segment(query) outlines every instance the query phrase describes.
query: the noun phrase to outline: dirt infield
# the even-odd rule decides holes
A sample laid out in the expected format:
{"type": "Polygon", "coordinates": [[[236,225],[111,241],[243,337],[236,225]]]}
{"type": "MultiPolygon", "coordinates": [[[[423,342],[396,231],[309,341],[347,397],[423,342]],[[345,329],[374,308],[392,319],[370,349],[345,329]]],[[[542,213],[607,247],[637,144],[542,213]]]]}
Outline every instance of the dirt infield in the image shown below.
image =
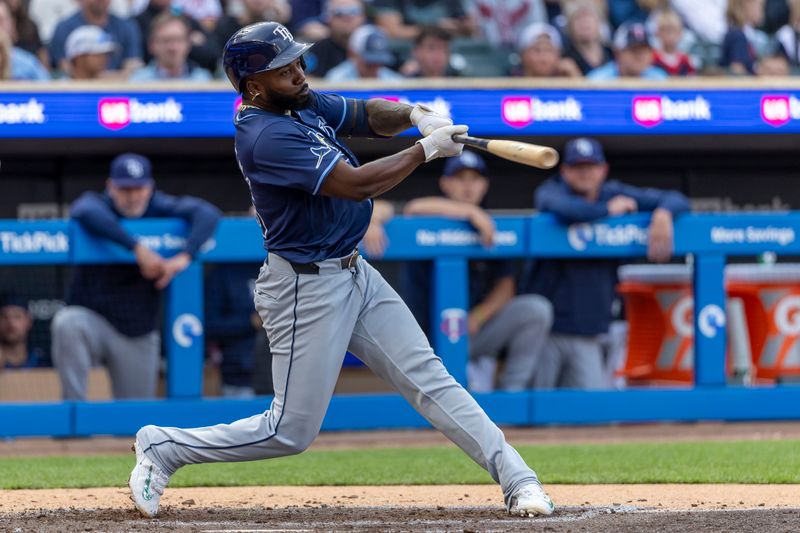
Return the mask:
{"type": "MultiPolygon", "coordinates": [[[[147,520],[137,516],[124,488],[0,491],[0,531],[126,531],[466,531],[649,531],[774,531],[800,531],[800,485],[547,485],[558,509],[553,516],[526,520],[506,515],[498,488],[490,485],[459,485],[455,486],[175,488],[166,491],[159,519],[147,520]]],[[[761,440],[800,439],[800,424],[792,423],[713,424],[664,424],[577,428],[505,429],[512,444],[596,443],[710,440],[761,440]]],[[[0,456],[129,454],[130,438],[69,440],[25,439],[0,442],[0,456]]],[[[392,446],[436,446],[448,442],[435,431],[324,433],[312,447],[316,449],[366,448],[392,446]]]]}
{"type": "Polygon", "coordinates": [[[619,485],[547,486],[558,508],[554,516],[529,519],[508,516],[503,509],[497,487],[486,485],[455,486],[182,488],[168,490],[164,497],[162,511],[157,519],[142,519],[133,510],[125,489],[88,489],[3,491],[0,506],[0,525],[4,531],[267,531],[674,531],[796,531],[800,521],[800,510],[793,508],[800,500],[800,486],[736,485],[619,485]]]}

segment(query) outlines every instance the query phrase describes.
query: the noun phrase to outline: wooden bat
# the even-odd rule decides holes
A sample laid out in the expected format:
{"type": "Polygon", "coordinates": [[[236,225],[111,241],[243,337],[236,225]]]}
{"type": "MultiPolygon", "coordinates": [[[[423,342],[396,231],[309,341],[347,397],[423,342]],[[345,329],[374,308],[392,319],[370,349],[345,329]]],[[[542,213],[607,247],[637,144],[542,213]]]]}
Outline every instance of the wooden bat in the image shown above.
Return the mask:
{"type": "Polygon", "coordinates": [[[453,140],[491,153],[499,157],[530,166],[542,169],[549,169],[554,167],[559,161],[558,151],[550,147],[508,140],[485,139],[463,135],[454,135],[453,140]]]}

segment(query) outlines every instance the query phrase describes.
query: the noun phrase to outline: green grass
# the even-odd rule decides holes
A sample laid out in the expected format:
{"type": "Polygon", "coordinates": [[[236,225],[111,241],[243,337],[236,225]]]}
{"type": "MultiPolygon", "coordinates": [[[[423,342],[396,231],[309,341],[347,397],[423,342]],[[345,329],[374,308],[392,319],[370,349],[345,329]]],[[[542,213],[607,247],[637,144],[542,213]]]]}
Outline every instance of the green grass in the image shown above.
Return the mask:
{"type": "MultiPolygon", "coordinates": [[[[649,443],[602,445],[557,445],[521,446],[517,449],[545,483],[579,484],[584,483],[800,483],[800,441],[746,441],[740,442],[649,443]]],[[[458,449],[451,447],[328,451],[310,451],[298,456],[256,462],[200,465],[193,465],[180,470],[169,486],[332,485],[435,484],[476,484],[492,482],[488,474],[473,463],[458,449]]],[[[133,463],[131,456],[0,458],[0,489],[123,486],[133,463]]]]}

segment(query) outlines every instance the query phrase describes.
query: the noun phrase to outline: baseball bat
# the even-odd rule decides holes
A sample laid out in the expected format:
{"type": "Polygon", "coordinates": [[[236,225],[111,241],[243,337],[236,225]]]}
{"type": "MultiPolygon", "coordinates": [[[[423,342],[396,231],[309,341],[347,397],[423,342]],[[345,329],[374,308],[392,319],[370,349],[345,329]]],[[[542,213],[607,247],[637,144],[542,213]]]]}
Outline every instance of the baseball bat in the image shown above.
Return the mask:
{"type": "Polygon", "coordinates": [[[491,153],[499,157],[530,166],[542,169],[549,169],[554,167],[559,161],[558,151],[550,147],[515,141],[477,138],[465,135],[454,135],[453,140],[491,153]]]}

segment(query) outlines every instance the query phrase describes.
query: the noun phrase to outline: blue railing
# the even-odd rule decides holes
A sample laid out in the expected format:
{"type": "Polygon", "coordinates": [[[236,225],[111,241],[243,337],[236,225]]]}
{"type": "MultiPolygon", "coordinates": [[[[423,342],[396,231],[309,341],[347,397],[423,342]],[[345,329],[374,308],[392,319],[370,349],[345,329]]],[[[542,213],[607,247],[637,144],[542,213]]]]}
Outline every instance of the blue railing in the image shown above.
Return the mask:
{"type": "MultiPolygon", "coordinates": [[[[694,388],[597,392],[575,391],[533,391],[476,395],[478,400],[495,420],[503,424],[594,423],[617,421],[716,419],[720,420],[800,418],[800,387],[728,387],[725,375],[726,334],[723,271],[727,256],[754,255],[767,251],[800,256],[800,212],[777,215],[685,215],[675,222],[675,254],[694,254],[695,384],[694,388]]],[[[267,408],[268,398],[249,400],[201,399],[204,336],[197,326],[203,315],[202,262],[260,262],[265,256],[258,227],[251,219],[225,219],[192,265],[168,287],[164,329],[167,353],[167,399],[148,401],[70,402],[54,404],[0,404],[0,435],[56,435],[131,434],[144,423],[189,426],[228,422],[267,408]]],[[[464,384],[468,342],[462,324],[467,312],[467,260],[477,257],[554,257],[577,258],[605,257],[636,258],[646,255],[647,216],[634,215],[565,227],[549,216],[498,217],[494,248],[482,248],[475,233],[467,223],[435,218],[397,218],[387,225],[389,244],[384,260],[429,259],[434,262],[433,316],[440,322],[432,328],[436,350],[455,377],[464,384]]],[[[0,221],[0,265],[106,263],[134,262],[132,254],[120,246],[93,238],[71,221],[24,222],[0,221]]],[[[323,429],[360,429],[425,426],[426,422],[397,395],[340,395],[333,399],[323,429]]],[[[165,256],[182,248],[185,223],[175,220],[127,221],[128,230],[165,256]]]]}

